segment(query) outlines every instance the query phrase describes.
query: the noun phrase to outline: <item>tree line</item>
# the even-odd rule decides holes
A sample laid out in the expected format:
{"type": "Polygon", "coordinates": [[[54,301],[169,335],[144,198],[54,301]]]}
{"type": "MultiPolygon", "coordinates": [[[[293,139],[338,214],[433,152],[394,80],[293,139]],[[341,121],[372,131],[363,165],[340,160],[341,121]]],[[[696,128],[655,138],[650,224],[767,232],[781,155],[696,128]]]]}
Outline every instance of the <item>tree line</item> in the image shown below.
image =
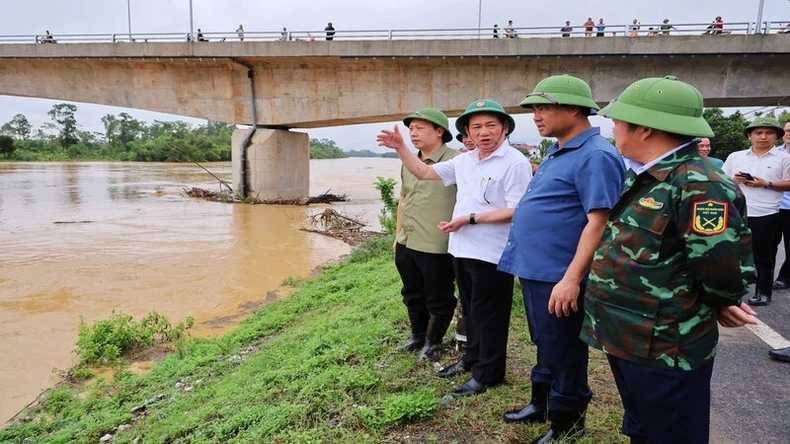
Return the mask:
{"type": "MultiPolygon", "coordinates": [[[[107,114],[101,119],[105,132],[81,131],[76,118],[77,106],[69,103],[55,104],[48,113],[50,121],[35,129],[24,115],[18,114],[0,127],[0,158],[17,161],[97,160],[177,162],[231,161],[231,137],[236,125],[210,121],[205,124],[194,127],[183,121],[166,122],[156,120],[150,123],[138,120],[123,112],[117,115],[107,114]]],[[[744,149],[750,145],[743,132],[750,120],[739,112],[727,115],[720,108],[707,108],[703,114],[716,135],[712,140],[712,156],[724,159],[732,152],[744,149]]],[[[378,153],[368,150],[343,151],[333,140],[325,139],[310,139],[310,159],[357,157],[396,157],[395,153],[378,153]]],[[[790,112],[784,110],[777,115],[772,111],[764,115],[778,118],[782,125],[790,120],[790,112]]],[[[539,146],[542,154],[552,142],[544,138],[539,146]]]]}
{"type": "Polygon", "coordinates": [[[18,114],[0,127],[0,155],[10,160],[27,161],[94,160],[175,162],[200,161],[216,161],[231,160],[231,136],[235,128],[232,124],[210,121],[194,128],[184,121],[154,121],[149,123],[135,119],[127,113],[123,112],[117,115],[107,114],[101,119],[105,132],[94,132],[81,130],[76,119],[77,106],[69,103],[55,104],[48,113],[51,120],[35,130],[25,115],[18,114]]]}

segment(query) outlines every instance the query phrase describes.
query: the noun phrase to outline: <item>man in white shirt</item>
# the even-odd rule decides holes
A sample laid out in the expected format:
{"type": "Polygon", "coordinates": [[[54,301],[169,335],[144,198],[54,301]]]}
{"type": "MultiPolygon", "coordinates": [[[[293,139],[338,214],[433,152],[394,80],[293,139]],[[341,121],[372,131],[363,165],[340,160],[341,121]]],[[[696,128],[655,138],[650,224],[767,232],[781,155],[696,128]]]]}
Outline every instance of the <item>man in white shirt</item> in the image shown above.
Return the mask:
{"type": "Polygon", "coordinates": [[[448,377],[472,369],[472,378],[454,391],[453,396],[477,395],[484,392],[489,387],[502,383],[505,375],[506,353],[514,280],[512,275],[497,270],[497,265],[507,242],[512,215],[532,176],[530,165],[525,156],[508,144],[506,137],[515,129],[515,121],[497,101],[483,99],[471,103],[456,121],[456,129],[471,138],[477,148],[445,162],[428,166],[408,150],[396,125],[393,131],[383,130],[377,137],[378,144],[394,149],[408,171],[421,180],[441,180],[445,186],[457,185],[458,190],[452,220],[440,223],[437,228],[450,234],[448,251],[453,257],[456,280],[463,303],[467,337],[466,354],[456,363],[439,371],[439,376],[448,377]]]}
{"type": "Polygon", "coordinates": [[[768,305],[771,301],[773,280],[777,245],[776,241],[780,230],[780,221],[779,206],[784,192],[790,191],[790,154],[780,152],[774,145],[777,138],[784,136],[784,130],[776,119],[765,117],[756,118],[744,131],[753,145],[748,149],[730,154],[722,167],[723,171],[734,179],[746,197],[748,220],[748,225],[753,234],[752,243],[757,278],[755,294],[748,300],[748,304],[756,306],[768,305]]]}

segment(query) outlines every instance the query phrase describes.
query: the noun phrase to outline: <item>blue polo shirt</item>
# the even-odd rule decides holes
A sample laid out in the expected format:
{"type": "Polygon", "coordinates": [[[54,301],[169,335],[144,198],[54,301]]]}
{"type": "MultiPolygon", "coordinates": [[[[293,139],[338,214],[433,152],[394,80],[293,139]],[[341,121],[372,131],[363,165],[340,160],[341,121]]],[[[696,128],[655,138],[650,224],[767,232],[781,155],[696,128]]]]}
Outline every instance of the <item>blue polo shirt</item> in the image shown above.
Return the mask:
{"type": "Polygon", "coordinates": [[[527,279],[548,282],[558,282],[562,278],[574,256],[583,230],[587,223],[587,212],[598,209],[611,209],[618,202],[623,185],[625,166],[616,148],[600,135],[600,129],[594,126],[567,142],[561,149],[557,143],[551,146],[515,210],[507,243],[499,264],[499,270],[527,279]]]}

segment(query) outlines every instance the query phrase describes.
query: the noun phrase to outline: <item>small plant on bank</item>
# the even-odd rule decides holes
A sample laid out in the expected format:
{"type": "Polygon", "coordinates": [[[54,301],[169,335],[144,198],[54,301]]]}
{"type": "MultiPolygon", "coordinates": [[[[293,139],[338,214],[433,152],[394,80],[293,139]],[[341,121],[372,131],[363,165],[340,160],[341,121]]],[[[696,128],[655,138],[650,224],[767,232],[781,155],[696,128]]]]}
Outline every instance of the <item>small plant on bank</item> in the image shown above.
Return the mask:
{"type": "Polygon", "coordinates": [[[394,190],[397,183],[395,179],[378,176],[377,181],[373,183],[375,187],[380,193],[384,206],[379,217],[380,224],[387,234],[394,234],[396,228],[398,200],[394,195],[394,190]]]}
{"type": "Polygon", "coordinates": [[[122,356],[138,350],[158,344],[181,340],[184,336],[185,332],[194,325],[194,319],[190,317],[173,327],[169,320],[156,312],[152,312],[138,322],[132,316],[114,312],[110,318],[95,322],[90,328],[81,316],[80,322],[76,352],[80,359],[82,364],[90,364],[119,363],[122,356]]]}

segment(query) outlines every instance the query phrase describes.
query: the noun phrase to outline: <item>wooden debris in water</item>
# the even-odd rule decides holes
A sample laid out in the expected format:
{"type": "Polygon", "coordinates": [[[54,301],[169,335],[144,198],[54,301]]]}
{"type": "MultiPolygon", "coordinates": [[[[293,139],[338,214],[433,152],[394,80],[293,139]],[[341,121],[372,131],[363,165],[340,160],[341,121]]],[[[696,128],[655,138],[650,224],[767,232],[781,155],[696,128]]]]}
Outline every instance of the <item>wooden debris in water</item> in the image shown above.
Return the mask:
{"type": "Polygon", "coordinates": [[[268,200],[260,199],[256,196],[242,199],[236,194],[225,191],[216,192],[195,187],[183,189],[185,195],[191,197],[213,201],[229,203],[271,204],[272,205],[306,205],[320,203],[344,202],[349,200],[348,195],[344,194],[340,195],[329,193],[330,190],[320,195],[297,199],[272,199],[268,200]]]}
{"type": "Polygon", "coordinates": [[[343,241],[353,246],[357,245],[366,239],[372,237],[379,236],[380,233],[362,230],[365,224],[352,218],[340,214],[332,208],[326,208],[325,210],[308,218],[309,227],[302,228],[303,231],[312,232],[335,238],[343,241]]]}

